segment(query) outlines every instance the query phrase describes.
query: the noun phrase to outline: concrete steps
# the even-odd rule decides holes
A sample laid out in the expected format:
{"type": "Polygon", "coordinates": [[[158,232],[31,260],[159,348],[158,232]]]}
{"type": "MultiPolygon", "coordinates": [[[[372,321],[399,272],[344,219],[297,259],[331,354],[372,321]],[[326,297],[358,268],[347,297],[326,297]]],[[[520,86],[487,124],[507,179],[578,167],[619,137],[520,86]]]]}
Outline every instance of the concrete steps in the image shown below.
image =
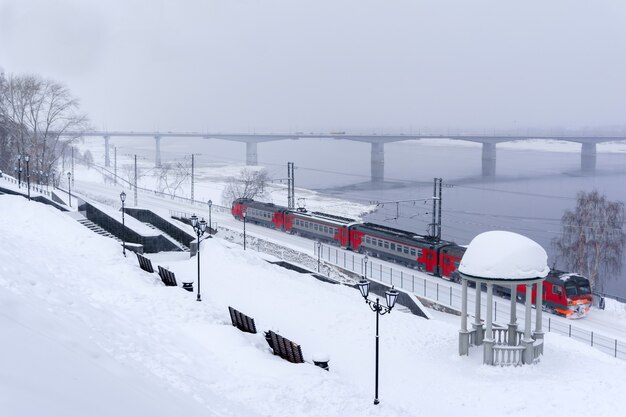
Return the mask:
{"type": "Polygon", "coordinates": [[[111,238],[119,242],[123,241],[100,227],[86,218],[81,214],[77,212],[68,212],[68,215],[76,220],[81,224],[89,229],[95,233],[103,236],[111,238]]]}
{"type": "Polygon", "coordinates": [[[157,231],[178,247],[183,251],[185,252],[189,252],[190,248],[185,245],[172,237],[172,236],[164,232],[155,226],[148,222],[143,222],[145,225],[157,231]]]}

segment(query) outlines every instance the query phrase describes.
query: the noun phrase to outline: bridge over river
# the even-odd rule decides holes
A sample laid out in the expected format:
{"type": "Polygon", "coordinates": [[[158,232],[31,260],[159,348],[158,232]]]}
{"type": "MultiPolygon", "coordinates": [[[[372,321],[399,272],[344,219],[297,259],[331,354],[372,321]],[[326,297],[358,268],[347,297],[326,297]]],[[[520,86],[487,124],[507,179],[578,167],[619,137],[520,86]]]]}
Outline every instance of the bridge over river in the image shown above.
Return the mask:
{"type": "Polygon", "coordinates": [[[258,134],[254,133],[209,133],[187,132],[144,132],[122,131],[91,131],[87,132],[65,132],[63,136],[84,137],[103,137],[105,147],[105,166],[110,167],[109,141],[111,137],[120,138],[152,137],[155,141],[155,166],[161,166],[161,141],[165,139],[180,138],[197,138],[210,140],[214,139],[241,142],[246,144],[246,165],[258,165],[258,144],[271,141],[311,139],[344,140],[371,143],[371,182],[384,182],[384,147],[386,143],[412,140],[429,139],[446,139],[482,143],[482,176],[487,177],[492,177],[496,175],[496,147],[498,143],[516,141],[543,139],[573,142],[581,144],[581,172],[592,173],[596,170],[596,147],[598,143],[620,141],[626,141],[626,136],[548,136],[526,135],[432,135],[410,134],[378,135],[374,134],[366,135],[346,134],[342,132],[325,134],[285,133],[258,134]]]}

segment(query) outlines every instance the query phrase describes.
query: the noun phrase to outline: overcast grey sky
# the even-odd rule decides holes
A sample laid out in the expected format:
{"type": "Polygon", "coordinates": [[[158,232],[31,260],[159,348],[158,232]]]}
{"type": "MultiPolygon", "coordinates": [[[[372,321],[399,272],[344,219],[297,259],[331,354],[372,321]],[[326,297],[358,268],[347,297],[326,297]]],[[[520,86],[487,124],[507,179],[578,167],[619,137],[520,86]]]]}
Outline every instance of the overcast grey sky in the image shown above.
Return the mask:
{"type": "Polygon", "coordinates": [[[81,101],[95,128],[142,130],[279,131],[414,131],[425,128],[503,128],[537,126],[578,126],[625,125],[626,101],[626,1],[622,0],[429,0],[107,0],[0,0],[0,66],[8,73],[35,73],[64,82],[81,101]]]}

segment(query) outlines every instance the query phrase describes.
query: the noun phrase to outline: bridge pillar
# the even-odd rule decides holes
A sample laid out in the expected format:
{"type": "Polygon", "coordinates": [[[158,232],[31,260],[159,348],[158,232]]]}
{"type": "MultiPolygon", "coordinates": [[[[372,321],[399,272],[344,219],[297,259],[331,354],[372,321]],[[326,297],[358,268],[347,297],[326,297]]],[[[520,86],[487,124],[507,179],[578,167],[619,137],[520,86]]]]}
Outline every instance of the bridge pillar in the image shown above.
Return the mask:
{"type": "Polygon", "coordinates": [[[255,142],[246,142],[246,165],[258,165],[257,147],[257,143],[255,142]]]}
{"type": "Polygon", "coordinates": [[[596,143],[582,143],[581,152],[581,171],[589,173],[595,172],[596,168],[596,143]]]}
{"type": "Polygon", "coordinates": [[[380,183],[384,181],[384,142],[371,142],[371,181],[374,182],[380,183]]]}
{"type": "Polygon", "coordinates": [[[494,177],[496,174],[496,143],[488,143],[484,142],[482,145],[482,177],[494,177]]]}
{"type": "Polygon", "coordinates": [[[110,167],[110,163],[109,144],[110,137],[107,135],[104,136],[105,146],[105,167],[110,167]]]}
{"type": "Polygon", "coordinates": [[[155,167],[161,167],[161,136],[154,136],[155,142],[155,167]]]}

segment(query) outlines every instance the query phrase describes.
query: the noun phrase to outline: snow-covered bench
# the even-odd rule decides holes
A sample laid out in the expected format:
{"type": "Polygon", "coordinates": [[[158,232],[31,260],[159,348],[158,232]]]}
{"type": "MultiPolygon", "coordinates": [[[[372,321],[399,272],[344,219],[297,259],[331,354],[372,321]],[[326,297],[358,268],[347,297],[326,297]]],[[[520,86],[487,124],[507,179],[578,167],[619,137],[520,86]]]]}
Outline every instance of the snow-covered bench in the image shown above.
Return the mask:
{"type": "Polygon", "coordinates": [[[271,331],[265,332],[265,337],[267,342],[270,346],[275,354],[288,361],[294,363],[304,363],[301,346],[285,338],[270,330],[271,331]]]}
{"type": "Polygon", "coordinates": [[[141,269],[150,273],[154,273],[154,270],[150,259],[146,257],[145,257],[139,253],[136,253],[137,258],[141,269]]]}
{"type": "Polygon", "coordinates": [[[248,316],[229,306],[229,311],[231,319],[232,325],[236,327],[243,332],[247,332],[256,334],[257,332],[255,324],[254,319],[248,316]]]}
{"type": "Polygon", "coordinates": [[[158,267],[159,275],[161,279],[166,286],[177,286],[177,282],[174,273],[164,268],[159,265],[158,267]]]}

